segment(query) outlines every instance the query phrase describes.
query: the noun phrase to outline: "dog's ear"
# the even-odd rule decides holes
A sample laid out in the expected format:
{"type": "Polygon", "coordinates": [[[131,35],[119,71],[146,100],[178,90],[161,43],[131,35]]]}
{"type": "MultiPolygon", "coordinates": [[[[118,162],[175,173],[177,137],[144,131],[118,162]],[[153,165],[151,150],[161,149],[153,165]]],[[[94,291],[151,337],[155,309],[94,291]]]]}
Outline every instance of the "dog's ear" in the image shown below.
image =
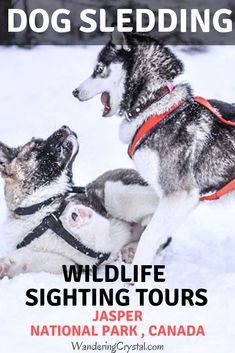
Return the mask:
{"type": "Polygon", "coordinates": [[[14,153],[15,149],[13,148],[11,148],[1,142],[0,143],[0,172],[4,172],[4,171],[6,167],[11,161],[14,157],[14,153]]]}
{"type": "Polygon", "coordinates": [[[122,50],[122,49],[126,51],[130,51],[131,49],[132,48],[128,45],[126,35],[125,37],[125,33],[119,32],[118,33],[116,26],[114,30],[112,33],[111,39],[111,43],[114,45],[116,50],[122,50]]]}
{"type": "Polygon", "coordinates": [[[31,138],[33,139],[31,141],[27,143],[23,146],[19,148],[18,149],[18,155],[19,157],[23,157],[29,153],[34,148],[36,144],[35,138],[31,138]]]}

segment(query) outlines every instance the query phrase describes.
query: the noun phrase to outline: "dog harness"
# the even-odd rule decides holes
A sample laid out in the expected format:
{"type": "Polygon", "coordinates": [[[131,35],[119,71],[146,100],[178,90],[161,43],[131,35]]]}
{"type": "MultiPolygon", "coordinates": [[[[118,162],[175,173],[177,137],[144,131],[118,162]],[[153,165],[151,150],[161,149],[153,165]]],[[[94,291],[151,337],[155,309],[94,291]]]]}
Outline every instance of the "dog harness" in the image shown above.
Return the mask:
{"type": "MultiPolygon", "coordinates": [[[[154,114],[139,127],[133,138],[131,143],[128,148],[128,154],[131,159],[136,151],[142,144],[147,138],[155,128],[159,128],[162,124],[163,120],[165,122],[169,120],[175,116],[179,112],[184,110],[189,103],[189,101],[180,101],[169,110],[160,115],[154,114]]],[[[189,100],[192,101],[202,106],[208,110],[222,123],[231,126],[235,127],[235,122],[226,119],[221,116],[215,108],[211,105],[209,101],[202,97],[195,97],[189,100]]],[[[207,201],[214,200],[218,199],[231,191],[235,189],[235,178],[228,183],[224,186],[215,192],[209,195],[203,196],[200,199],[200,201],[207,201]]]]}
{"type": "Polygon", "coordinates": [[[44,207],[49,205],[56,201],[62,198],[62,202],[59,207],[55,212],[49,214],[42,220],[40,224],[36,227],[17,245],[17,249],[23,248],[28,245],[34,240],[38,238],[42,235],[48,230],[51,230],[67,243],[75,249],[87,256],[92,258],[97,259],[97,267],[110,257],[110,253],[97,252],[89,248],[83,244],[81,242],[65,229],[60,219],[60,217],[67,206],[66,197],[69,193],[84,194],[86,193],[86,188],[82,187],[72,187],[67,193],[58,195],[50,198],[40,203],[32,205],[28,207],[20,207],[15,210],[14,213],[19,216],[23,216],[32,215],[44,207]]]}

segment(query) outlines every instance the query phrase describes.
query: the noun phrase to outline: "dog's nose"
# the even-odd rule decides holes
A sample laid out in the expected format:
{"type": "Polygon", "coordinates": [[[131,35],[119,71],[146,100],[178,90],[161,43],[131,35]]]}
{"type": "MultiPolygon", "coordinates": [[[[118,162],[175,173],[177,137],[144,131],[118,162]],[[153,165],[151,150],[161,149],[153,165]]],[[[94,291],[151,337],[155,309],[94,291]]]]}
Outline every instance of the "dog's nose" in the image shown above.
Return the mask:
{"type": "Polygon", "coordinates": [[[74,97],[77,98],[78,98],[79,94],[79,90],[77,89],[76,89],[72,92],[74,97]]]}
{"type": "Polygon", "coordinates": [[[61,128],[61,129],[66,130],[70,130],[70,129],[67,125],[63,125],[61,128]]]}

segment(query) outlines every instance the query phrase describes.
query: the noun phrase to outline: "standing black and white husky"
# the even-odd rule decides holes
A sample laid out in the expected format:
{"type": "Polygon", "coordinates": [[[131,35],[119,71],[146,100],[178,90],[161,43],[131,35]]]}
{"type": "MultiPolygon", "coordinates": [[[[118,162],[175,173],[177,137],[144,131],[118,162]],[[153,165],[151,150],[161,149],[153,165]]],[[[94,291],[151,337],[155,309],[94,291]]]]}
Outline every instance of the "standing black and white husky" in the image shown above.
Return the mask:
{"type": "Polygon", "coordinates": [[[129,243],[137,240],[156,207],[157,199],[148,185],[143,180],[135,170],[119,169],[107,172],[86,186],[85,190],[70,196],[71,192],[76,192],[72,179],[72,166],[78,151],[78,142],[76,134],[67,127],[62,127],[45,140],[41,139],[34,139],[19,148],[11,148],[0,142],[0,171],[5,181],[5,197],[9,213],[6,229],[12,249],[8,256],[0,258],[0,278],[7,276],[12,277],[20,273],[45,271],[53,273],[60,273],[63,265],[77,264],[92,265],[99,263],[102,258],[109,262],[115,259],[122,248],[124,260],[129,261],[135,244],[129,243]],[[141,200],[147,200],[144,205],[141,200]]]}
{"type": "MultiPolygon", "coordinates": [[[[174,79],[183,72],[183,66],[180,60],[167,48],[154,39],[134,34],[121,34],[116,32],[110,41],[99,54],[97,64],[92,75],[73,92],[74,96],[81,101],[89,100],[97,94],[101,94],[101,100],[104,106],[103,117],[109,117],[117,113],[123,118],[120,129],[120,139],[127,144],[131,144],[140,126],[154,114],[159,115],[166,113],[181,102],[185,103],[169,118],[164,120],[147,134],[136,148],[132,158],[136,168],[144,179],[152,186],[159,198],[159,204],[149,224],[141,237],[134,260],[134,264],[144,264],[151,263],[157,249],[167,236],[173,234],[192,210],[198,205],[201,195],[217,190],[235,178],[235,128],[222,123],[208,110],[199,104],[193,103],[191,87],[187,84],[177,84],[173,86],[174,79]]],[[[211,101],[219,113],[225,113],[235,116],[235,109],[233,105],[217,101],[211,101]]]]}

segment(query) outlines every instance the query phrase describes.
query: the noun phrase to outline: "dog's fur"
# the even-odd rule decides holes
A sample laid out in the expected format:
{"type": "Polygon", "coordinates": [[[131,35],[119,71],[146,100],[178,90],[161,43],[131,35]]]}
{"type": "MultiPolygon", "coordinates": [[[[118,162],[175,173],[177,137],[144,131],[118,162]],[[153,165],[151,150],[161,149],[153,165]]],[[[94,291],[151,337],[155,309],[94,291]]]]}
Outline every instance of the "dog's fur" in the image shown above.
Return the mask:
{"type": "MultiPolygon", "coordinates": [[[[173,234],[192,210],[198,205],[201,194],[212,192],[223,186],[235,177],[235,128],[221,123],[209,111],[198,105],[189,105],[182,111],[178,111],[173,118],[163,123],[148,136],[134,154],[133,161],[136,168],[144,179],[152,186],[159,198],[159,204],[147,228],[142,235],[137,250],[134,260],[134,264],[147,264],[152,262],[157,248],[169,234],[173,234]]],[[[81,101],[90,99],[97,94],[102,93],[102,102],[105,106],[103,116],[121,115],[141,105],[145,107],[136,118],[131,119],[123,118],[120,129],[120,138],[125,144],[130,144],[139,126],[153,114],[162,114],[181,101],[186,101],[192,97],[191,85],[185,84],[176,84],[174,90],[160,100],[149,105],[157,90],[173,82],[176,77],[182,73],[183,66],[180,60],[166,47],[154,39],[134,34],[120,34],[116,33],[100,53],[98,57],[97,65],[91,77],[81,84],[72,94],[81,101]]],[[[227,110],[230,116],[235,117],[235,110],[234,105],[216,101],[211,101],[219,112],[223,113],[227,110]]]]}
{"type": "MultiPolygon", "coordinates": [[[[46,140],[34,139],[22,147],[12,149],[0,142],[0,170],[5,182],[5,196],[9,214],[7,230],[12,248],[9,256],[0,259],[0,278],[7,276],[12,277],[23,272],[34,272],[45,271],[53,273],[60,273],[63,265],[78,264],[95,265],[98,259],[93,259],[81,253],[69,245],[50,230],[46,231],[40,238],[34,240],[31,244],[18,250],[15,250],[16,245],[23,240],[26,235],[39,224],[45,216],[56,210],[62,201],[59,197],[53,204],[46,206],[34,214],[27,216],[18,216],[13,212],[16,208],[30,206],[66,192],[73,185],[72,176],[72,166],[78,151],[78,143],[76,134],[67,127],[63,127],[54,133],[46,140]]],[[[134,170],[119,169],[105,173],[86,187],[86,194],[77,194],[66,198],[68,204],[61,217],[64,227],[84,244],[96,251],[112,253],[108,261],[114,260],[123,246],[128,245],[123,251],[124,260],[129,261],[135,244],[129,243],[137,240],[141,232],[156,208],[157,200],[150,188],[134,170]]]]}

